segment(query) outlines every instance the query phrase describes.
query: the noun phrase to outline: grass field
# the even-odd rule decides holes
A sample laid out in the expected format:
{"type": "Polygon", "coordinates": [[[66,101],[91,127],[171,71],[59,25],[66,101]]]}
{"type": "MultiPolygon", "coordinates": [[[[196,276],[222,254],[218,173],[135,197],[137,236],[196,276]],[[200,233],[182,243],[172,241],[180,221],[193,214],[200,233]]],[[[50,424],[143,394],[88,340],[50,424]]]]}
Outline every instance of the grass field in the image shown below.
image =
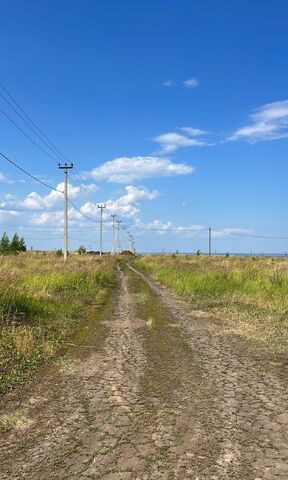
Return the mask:
{"type": "Polygon", "coordinates": [[[5,392],[16,384],[24,381],[31,373],[36,366],[53,356],[64,344],[68,336],[75,332],[83,321],[83,315],[90,305],[106,303],[111,286],[115,279],[115,260],[109,256],[98,257],[78,256],[71,256],[65,266],[62,259],[53,254],[40,254],[24,253],[17,256],[5,257],[0,257],[0,329],[1,333],[0,342],[0,393],[5,392]]]}
{"type": "Polygon", "coordinates": [[[278,354],[287,354],[288,350],[288,261],[284,259],[274,259],[234,257],[225,258],[217,257],[206,257],[186,255],[148,255],[136,261],[137,268],[152,275],[152,277],[191,303],[191,308],[195,311],[195,315],[205,318],[210,317],[226,331],[236,334],[259,343],[278,354]]]}

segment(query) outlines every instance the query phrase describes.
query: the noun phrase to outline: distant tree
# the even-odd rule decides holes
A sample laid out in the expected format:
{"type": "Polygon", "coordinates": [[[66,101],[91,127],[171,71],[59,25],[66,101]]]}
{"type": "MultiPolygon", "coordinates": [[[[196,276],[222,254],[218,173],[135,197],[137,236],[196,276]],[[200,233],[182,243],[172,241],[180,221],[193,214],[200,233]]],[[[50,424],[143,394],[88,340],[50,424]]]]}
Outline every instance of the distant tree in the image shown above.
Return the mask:
{"type": "Polygon", "coordinates": [[[78,254],[83,255],[81,254],[86,254],[86,249],[82,244],[78,249],[78,254]]]}
{"type": "Polygon", "coordinates": [[[58,256],[62,256],[63,254],[62,249],[58,249],[57,251],[56,249],[56,255],[58,256]]]}
{"type": "Polygon", "coordinates": [[[227,252],[225,256],[225,257],[229,257],[229,252],[227,252]]]}
{"type": "Polygon", "coordinates": [[[4,255],[8,255],[11,252],[10,247],[10,240],[6,232],[4,232],[0,241],[0,254],[4,255]]]}
{"type": "Polygon", "coordinates": [[[201,254],[201,250],[200,249],[196,251],[196,256],[200,256],[201,254]]]}
{"type": "Polygon", "coordinates": [[[15,233],[11,241],[10,245],[10,249],[12,254],[16,254],[21,250],[20,247],[20,239],[17,233],[15,233]]]}
{"type": "Polygon", "coordinates": [[[19,241],[19,251],[25,252],[27,248],[26,247],[25,241],[23,237],[21,237],[19,241]]]}

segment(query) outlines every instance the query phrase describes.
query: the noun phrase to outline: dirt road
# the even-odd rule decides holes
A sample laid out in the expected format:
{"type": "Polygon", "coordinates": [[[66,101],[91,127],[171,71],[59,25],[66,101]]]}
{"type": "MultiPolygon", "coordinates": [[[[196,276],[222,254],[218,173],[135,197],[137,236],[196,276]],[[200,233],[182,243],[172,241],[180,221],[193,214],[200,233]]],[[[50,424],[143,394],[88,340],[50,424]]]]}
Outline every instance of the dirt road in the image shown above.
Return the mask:
{"type": "Polygon", "coordinates": [[[87,322],[87,333],[81,343],[39,377],[33,385],[21,391],[21,401],[16,393],[5,397],[2,408],[9,416],[17,416],[16,428],[1,434],[1,480],[23,479],[43,480],[132,479],[255,480],[288,479],[288,447],[287,378],[284,370],[272,364],[237,338],[221,334],[221,330],[202,318],[193,318],[187,306],[179,302],[151,281],[129,269],[119,273],[119,288],[107,318],[100,322],[92,318],[87,322]]]}

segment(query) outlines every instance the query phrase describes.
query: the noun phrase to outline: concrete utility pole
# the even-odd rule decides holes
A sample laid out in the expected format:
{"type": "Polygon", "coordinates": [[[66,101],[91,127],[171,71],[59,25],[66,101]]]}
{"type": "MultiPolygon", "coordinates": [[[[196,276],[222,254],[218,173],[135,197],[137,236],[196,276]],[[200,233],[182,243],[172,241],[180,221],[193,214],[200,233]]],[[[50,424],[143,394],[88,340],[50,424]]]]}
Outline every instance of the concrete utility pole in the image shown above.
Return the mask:
{"type": "Polygon", "coordinates": [[[100,246],[99,253],[101,258],[102,254],[102,246],[103,228],[103,209],[107,208],[105,204],[98,204],[97,206],[100,210],[100,246]]]}
{"type": "Polygon", "coordinates": [[[211,252],[212,242],[211,243],[212,237],[211,232],[211,228],[210,226],[208,232],[208,236],[209,252],[209,256],[211,256],[211,252]]]}
{"type": "Polygon", "coordinates": [[[116,226],[115,219],[117,216],[117,214],[111,214],[111,216],[113,220],[112,229],[113,229],[112,234],[112,244],[111,255],[113,255],[115,254],[116,244],[116,226]]]}
{"type": "Polygon", "coordinates": [[[73,168],[73,164],[67,165],[69,164],[65,163],[62,166],[59,162],[58,167],[64,171],[64,247],[63,251],[64,257],[64,262],[66,262],[68,257],[68,170],[73,168]]]}
{"type": "Polygon", "coordinates": [[[117,228],[117,250],[119,254],[120,252],[120,226],[121,220],[116,220],[117,228]]]}
{"type": "Polygon", "coordinates": [[[128,236],[128,251],[131,251],[132,253],[132,238],[133,238],[131,233],[129,232],[127,232],[128,236]]]}

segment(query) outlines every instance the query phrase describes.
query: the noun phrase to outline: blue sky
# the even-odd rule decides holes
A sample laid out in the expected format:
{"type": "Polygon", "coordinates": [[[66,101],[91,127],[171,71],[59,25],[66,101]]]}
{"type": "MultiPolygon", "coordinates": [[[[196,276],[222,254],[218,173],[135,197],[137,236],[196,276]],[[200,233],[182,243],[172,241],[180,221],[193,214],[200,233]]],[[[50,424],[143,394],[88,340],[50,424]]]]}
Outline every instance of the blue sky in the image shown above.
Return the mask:
{"type": "MultiPolygon", "coordinates": [[[[288,32],[287,28],[288,6],[286,1],[165,0],[23,1],[7,0],[0,3],[1,27],[1,82],[55,145],[77,166],[81,179],[75,173],[71,178],[70,195],[77,207],[97,223],[89,222],[71,207],[71,248],[98,242],[97,202],[107,202],[105,248],[111,247],[110,213],[116,213],[135,238],[137,248],[142,251],[173,250],[186,251],[207,250],[207,227],[214,229],[212,250],[236,252],[283,252],[288,250],[288,240],[264,239],[242,236],[247,235],[288,236],[287,211],[288,68],[287,63],[288,32]]],[[[57,248],[62,246],[62,195],[49,192],[0,159],[0,229],[12,233],[17,230],[36,248],[57,248]]],[[[55,163],[26,138],[0,113],[1,151],[34,175],[61,189],[62,174],[55,163]]],[[[1,97],[0,108],[37,141],[41,143],[1,97]]],[[[124,247],[127,235],[122,232],[124,247]]]]}

